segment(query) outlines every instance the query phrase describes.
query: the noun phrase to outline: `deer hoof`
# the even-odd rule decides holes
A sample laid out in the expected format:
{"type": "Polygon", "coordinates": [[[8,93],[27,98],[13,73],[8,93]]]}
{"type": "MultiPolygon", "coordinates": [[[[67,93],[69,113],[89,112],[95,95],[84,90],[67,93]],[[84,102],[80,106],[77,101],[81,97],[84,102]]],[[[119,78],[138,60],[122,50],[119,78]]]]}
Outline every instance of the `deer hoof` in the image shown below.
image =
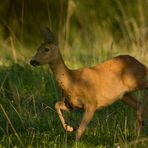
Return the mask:
{"type": "Polygon", "coordinates": [[[65,130],[68,132],[73,132],[74,131],[73,127],[70,126],[66,124],[65,126],[65,130]]]}

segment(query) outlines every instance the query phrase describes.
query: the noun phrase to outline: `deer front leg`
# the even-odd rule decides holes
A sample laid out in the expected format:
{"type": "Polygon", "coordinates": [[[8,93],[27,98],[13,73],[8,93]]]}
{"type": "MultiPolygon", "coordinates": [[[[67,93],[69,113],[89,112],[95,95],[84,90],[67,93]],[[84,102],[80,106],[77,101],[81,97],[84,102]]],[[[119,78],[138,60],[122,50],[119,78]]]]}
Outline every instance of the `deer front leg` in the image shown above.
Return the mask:
{"type": "Polygon", "coordinates": [[[89,106],[89,107],[85,109],[85,113],[84,114],[81,122],[77,131],[76,136],[76,141],[80,141],[79,140],[85,130],[87,126],[91,120],[95,112],[95,109],[93,107],[89,106]]]}
{"type": "Polygon", "coordinates": [[[56,110],[60,119],[64,129],[68,132],[72,132],[73,131],[73,127],[70,126],[66,123],[61,111],[62,110],[69,111],[69,108],[65,105],[64,101],[58,101],[57,103],[56,101],[55,108],[56,110]]]}

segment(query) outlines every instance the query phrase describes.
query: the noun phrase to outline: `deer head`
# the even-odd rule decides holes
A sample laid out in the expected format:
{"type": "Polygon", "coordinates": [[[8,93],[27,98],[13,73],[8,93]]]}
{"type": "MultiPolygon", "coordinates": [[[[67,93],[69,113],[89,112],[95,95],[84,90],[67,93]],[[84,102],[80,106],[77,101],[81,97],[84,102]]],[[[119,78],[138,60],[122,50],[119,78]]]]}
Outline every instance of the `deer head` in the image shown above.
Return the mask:
{"type": "Polygon", "coordinates": [[[45,28],[42,32],[44,37],[44,41],[39,47],[37,50],[36,54],[33,57],[30,62],[31,65],[33,66],[37,66],[46,64],[50,64],[50,63],[58,58],[58,50],[57,41],[52,32],[47,28],[45,28]]]}

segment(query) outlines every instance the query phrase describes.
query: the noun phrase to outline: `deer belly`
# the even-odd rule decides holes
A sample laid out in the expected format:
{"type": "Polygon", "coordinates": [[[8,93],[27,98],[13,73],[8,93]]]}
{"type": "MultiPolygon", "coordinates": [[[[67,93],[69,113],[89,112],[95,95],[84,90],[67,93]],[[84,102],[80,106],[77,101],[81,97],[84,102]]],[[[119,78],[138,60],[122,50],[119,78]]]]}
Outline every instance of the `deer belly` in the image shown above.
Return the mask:
{"type": "Polygon", "coordinates": [[[98,99],[97,103],[98,101],[98,105],[99,107],[101,106],[105,106],[109,105],[118,100],[122,98],[126,92],[127,88],[123,87],[125,86],[119,85],[114,85],[116,86],[108,87],[107,87],[103,89],[102,88],[100,94],[102,95],[98,95],[98,99]]]}

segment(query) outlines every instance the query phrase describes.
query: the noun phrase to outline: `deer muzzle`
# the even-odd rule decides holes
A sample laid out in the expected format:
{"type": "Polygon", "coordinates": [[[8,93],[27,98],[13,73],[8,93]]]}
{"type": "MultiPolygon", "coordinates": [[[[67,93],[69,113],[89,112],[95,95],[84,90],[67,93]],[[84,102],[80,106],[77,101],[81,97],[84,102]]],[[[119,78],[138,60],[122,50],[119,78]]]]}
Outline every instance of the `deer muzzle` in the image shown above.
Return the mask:
{"type": "Polygon", "coordinates": [[[35,60],[31,60],[30,63],[32,66],[39,66],[41,64],[39,62],[35,60]]]}

